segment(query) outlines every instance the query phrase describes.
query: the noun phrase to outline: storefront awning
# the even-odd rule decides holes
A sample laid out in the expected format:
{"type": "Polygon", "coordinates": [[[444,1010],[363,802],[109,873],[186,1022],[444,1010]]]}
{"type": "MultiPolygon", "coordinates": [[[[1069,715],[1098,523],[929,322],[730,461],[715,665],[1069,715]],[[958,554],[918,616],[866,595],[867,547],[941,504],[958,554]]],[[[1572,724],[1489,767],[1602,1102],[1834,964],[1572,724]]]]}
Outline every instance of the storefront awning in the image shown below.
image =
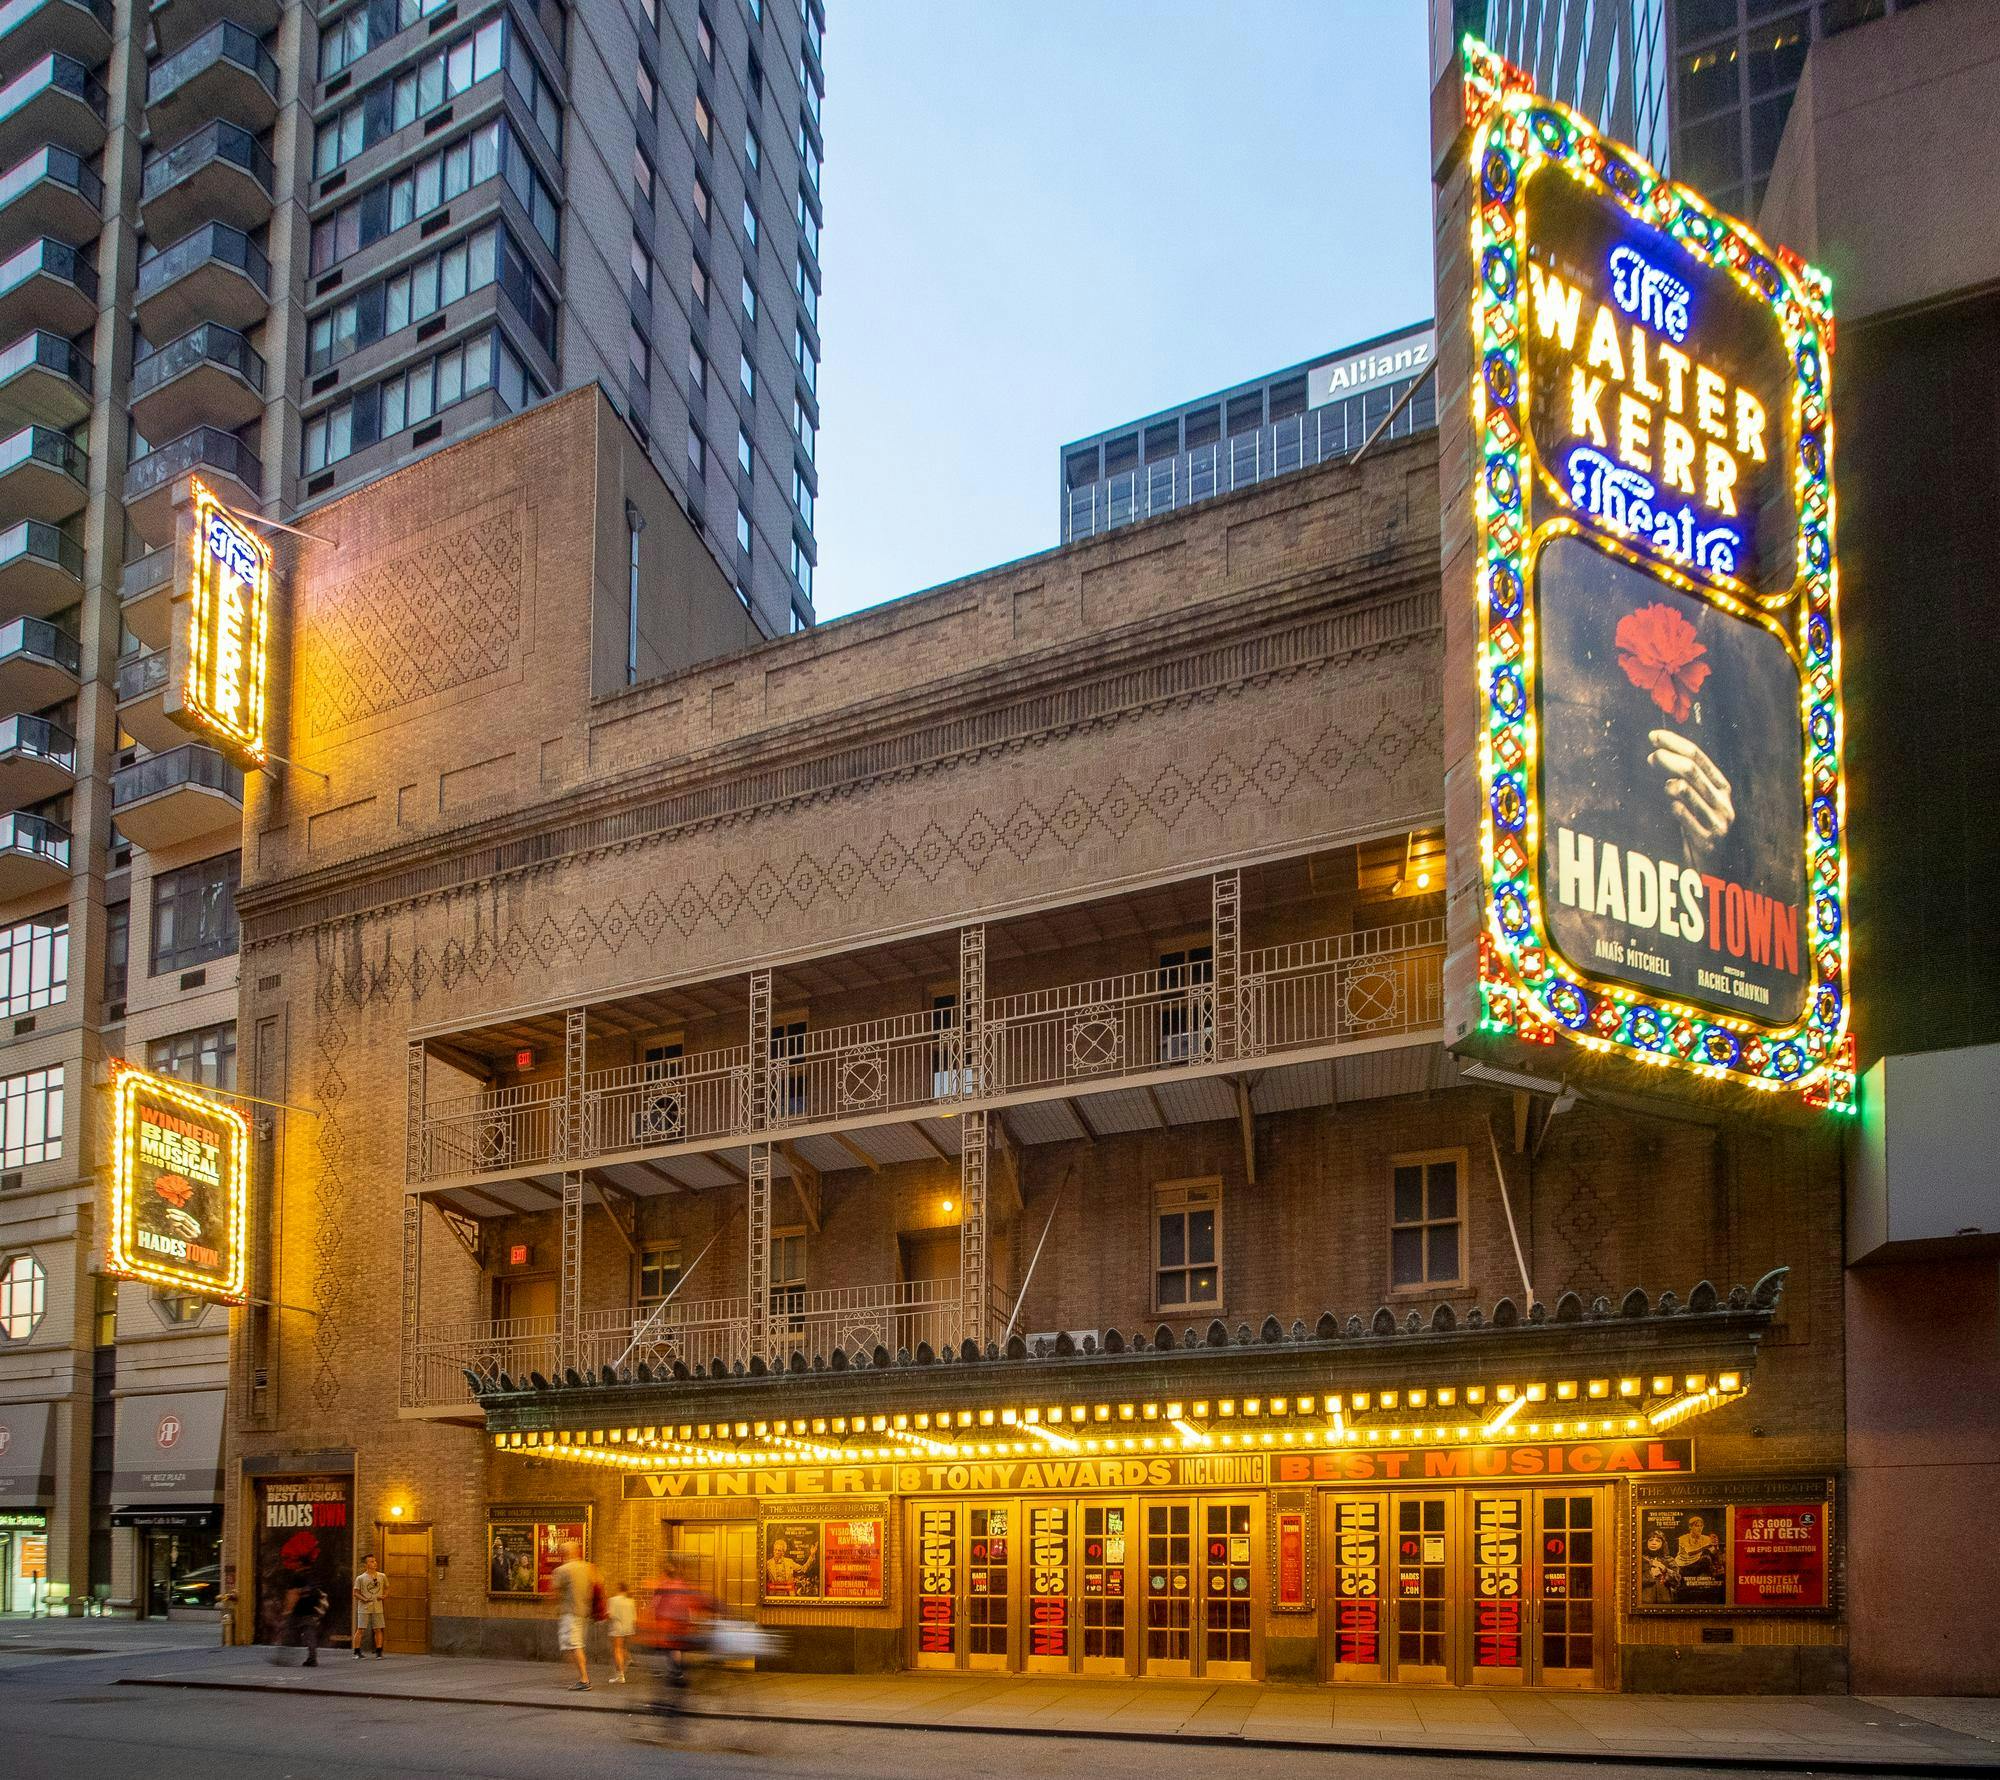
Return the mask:
{"type": "Polygon", "coordinates": [[[19,1507],[53,1502],[54,1478],[50,1455],[50,1435],[54,1405],[47,1402],[0,1403],[0,1506],[19,1507]]]}
{"type": "Polygon", "coordinates": [[[1086,1453],[1480,1442],[1657,1435],[1743,1394],[1783,1289],[1786,1269],[1723,1295],[1705,1281],[1689,1293],[1584,1303],[1573,1294],[1523,1315],[1508,1301],[1461,1318],[1448,1306],[1304,1323],[1123,1335],[1114,1331],[1030,1355],[1024,1343],[944,1357],[876,1354],[867,1364],[753,1365],[725,1376],[613,1372],[475,1384],[496,1447],[639,1469],[879,1461],[911,1450],[979,1457],[1051,1450],[1086,1453]]]}
{"type": "Polygon", "coordinates": [[[112,1526],[159,1531],[218,1531],[221,1525],[222,1509],[219,1503],[171,1504],[156,1507],[115,1509],[110,1517],[112,1526]]]}
{"type": "Polygon", "coordinates": [[[113,1489],[114,1505],[120,1509],[170,1505],[177,1508],[219,1502],[222,1494],[221,1450],[225,1393],[220,1388],[125,1396],[117,1402],[113,1489]]]}

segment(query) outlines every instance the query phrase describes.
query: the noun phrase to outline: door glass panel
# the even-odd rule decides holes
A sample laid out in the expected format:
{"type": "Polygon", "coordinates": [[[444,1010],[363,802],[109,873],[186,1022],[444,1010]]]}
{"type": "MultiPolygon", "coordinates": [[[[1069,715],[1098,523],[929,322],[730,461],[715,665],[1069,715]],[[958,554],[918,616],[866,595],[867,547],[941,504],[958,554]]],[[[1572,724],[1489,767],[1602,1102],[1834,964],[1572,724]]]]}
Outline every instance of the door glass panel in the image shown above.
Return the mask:
{"type": "Polygon", "coordinates": [[[1588,1670],[1594,1667],[1595,1496],[1584,1494],[1568,1496],[1546,1495],[1541,1498],[1541,1551],[1542,1665],[1544,1670],[1588,1670]]]}
{"type": "Polygon", "coordinates": [[[1396,1651],[1398,1665],[1441,1668],[1447,1663],[1447,1561],[1446,1502],[1441,1499],[1401,1499],[1397,1502],[1396,1651]]]}
{"type": "Polygon", "coordinates": [[[1204,1505],[1205,1534],[1204,1565],[1204,1663],[1249,1663],[1251,1659],[1251,1509],[1247,1503],[1210,1503],[1204,1505]]]}
{"type": "Polygon", "coordinates": [[[1126,1508],[1119,1506],[1086,1506],[1083,1510],[1082,1587],[1083,1657],[1122,1660],[1125,1655],[1125,1614],[1126,1508]]]}
{"type": "Polygon", "coordinates": [[[1473,1662],[1477,1669],[1520,1669],[1524,1659],[1521,1619],[1524,1563],[1522,1499],[1516,1496],[1476,1498],[1473,1505],[1474,1622],[1473,1627],[1473,1662]]]}
{"type": "Polygon", "coordinates": [[[1149,1662],[1186,1662],[1191,1655],[1192,1541],[1192,1508],[1186,1504],[1147,1504],[1146,1509],[1146,1657],[1149,1662]]]}
{"type": "Polygon", "coordinates": [[[967,1631],[969,1655],[1007,1655],[1009,1647],[1010,1508],[971,1509],[967,1561],[967,1631]]]}
{"type": "Polygon", "coordinates": [[[1343,1664],[1376,1664],[1380,1660],[1382,1504],[1370,1498],[1344,1497],[1336,1499],[1334,1514],[1335,1550],[1334,1587],[1335,1600],[1334,1661],[1343,1664]]]}
{"type": "Polygon", "coordinates": [[[1067,1657],[1070,1653],[1069,1630],[1070,1546],[1070,1508],[1066,1505],[1036,1505],[1030,1512],[1030,1553],[1029,1654],[1038,1657],[1067,1657]]]}
{"type": "Polygon", "coordinates": [[[958,1561],[957,1544],[958,1508],[948,1507],[925,1507],[919,1514],[917,1565],[918,1569],[918,1620],[917,1649],[921,1655],[946,1656],[956,1654],[955,1619],[958,1561]]]}

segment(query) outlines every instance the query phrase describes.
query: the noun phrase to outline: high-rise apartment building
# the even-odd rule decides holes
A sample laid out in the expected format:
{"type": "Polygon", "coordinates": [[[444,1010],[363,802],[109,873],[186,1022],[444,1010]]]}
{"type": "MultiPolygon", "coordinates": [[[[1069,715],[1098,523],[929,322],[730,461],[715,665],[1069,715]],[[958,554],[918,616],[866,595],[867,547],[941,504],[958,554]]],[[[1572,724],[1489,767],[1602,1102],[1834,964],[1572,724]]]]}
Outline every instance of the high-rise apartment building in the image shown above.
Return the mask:
{"type": "MultiPolygon", "coordinates": [[[[192,472],[243,512],[310,528],[312,507],[562,388],[600,383],[685,507],[757,631],[770,636],[811,624],[816,464],[823,10],[819,0],[329,0],[315,8],[282,0],[11,0],[0,8],[0,1612],[96,1594],[152,1612],[217,1597],[226,1313],[99,1275],[104,1062],[119,1056],[230,1091],[254,1080],[255,1039],[236,1030],[242,775],[164,715],[177,483],[192,472]]],[[[666,574],[672,540],[648,538],[628,515],[634,578],[666,574]]],[[[625,678],[657,672],[639,643],[636,592],[625,678]]]]}

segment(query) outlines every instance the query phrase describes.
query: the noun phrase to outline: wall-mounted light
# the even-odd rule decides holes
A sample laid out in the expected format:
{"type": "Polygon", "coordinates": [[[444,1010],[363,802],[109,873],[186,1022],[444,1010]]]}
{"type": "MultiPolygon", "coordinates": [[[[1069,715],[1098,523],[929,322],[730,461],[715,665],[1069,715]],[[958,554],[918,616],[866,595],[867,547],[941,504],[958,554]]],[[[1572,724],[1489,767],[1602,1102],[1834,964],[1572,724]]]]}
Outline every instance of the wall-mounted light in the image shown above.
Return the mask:
{"type": "Polygon", "coordinates": [[[953,1214],[956,1209],[955,1201],[950,1198],[944,1198],[941,1203],[941,1207],[944,1214],[949,1215],[953,1214]]]}

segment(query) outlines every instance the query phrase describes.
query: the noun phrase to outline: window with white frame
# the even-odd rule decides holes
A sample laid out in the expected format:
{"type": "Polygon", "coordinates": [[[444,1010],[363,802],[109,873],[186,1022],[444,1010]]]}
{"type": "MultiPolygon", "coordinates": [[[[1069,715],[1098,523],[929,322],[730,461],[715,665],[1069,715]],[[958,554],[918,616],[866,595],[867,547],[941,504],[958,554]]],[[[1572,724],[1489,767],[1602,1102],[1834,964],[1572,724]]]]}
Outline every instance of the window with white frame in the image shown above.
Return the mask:
{"type": "Polygon", "coordinates": [[[69,928],[67,913],[56,912],[24,920],[0,930],[0,1015],[16,1016],[58,1003],[66,998],[69,928]]]}
{"type": "Polygon", "coordinates": [[[37,1257],[25,1253],[11,1256],[0,1269],[0,1334],[11,1340],[27,1340],[33,1333],[47,1311],[47,1275],[37,1257]]]}
{"type": "Polygon", "coordinates": [[[1160,1314],[1198,1308],[1212,1311],[1221,1305],[1221,1183],[1218,1178],[1163,1183],[1155,1189],[1154,1230],[1154,1310],[1160,1314]]]}
{"type": "Polygon", "coordinates": [[[770,1262],[769,1308],[771,1328],[777,1336],[795,1343],[803,1339],[805,1324],[806,1266],[807,1262],[806,1233],[802,1228],[773,1231],[769,1242],[770,1262]]]}
{"type": "Polygon", "coordinates": [[[680,1241],[647,1243],[641,1250],[638,1279],[639,1308],[643,1311],[652,1309],[670,1298],[678,1286],[683,1275],[683,1253],[680,1241]]]}
{"type": "Polygon", "coordinates": [[[1391,1285],[1400,1289],[1461,1285],[1464,1279],[1464,1225],[1463,1188],[1467,1155],[1461,1150],[1392,1157],[1390,1221],[1391,1285]]]}
{"type": "Polygon", "coordinates": [[[19,1074],[0,1080],[0,1166],[10,1169],[61,1159],[64,1112],[64,1068],[58,1066],[19,1074]]]}

